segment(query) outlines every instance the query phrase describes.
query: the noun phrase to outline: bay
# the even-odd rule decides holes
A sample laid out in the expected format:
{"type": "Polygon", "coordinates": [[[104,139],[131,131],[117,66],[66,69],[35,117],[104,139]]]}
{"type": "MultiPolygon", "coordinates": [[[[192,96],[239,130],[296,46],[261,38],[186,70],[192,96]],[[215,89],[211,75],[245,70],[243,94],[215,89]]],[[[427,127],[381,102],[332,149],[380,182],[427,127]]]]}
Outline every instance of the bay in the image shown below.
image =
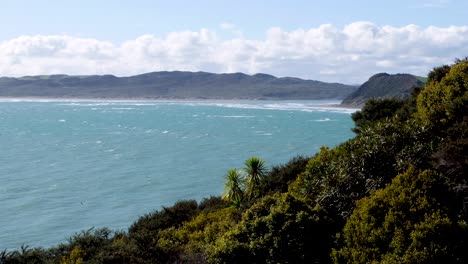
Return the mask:
{"type": "Polygon", "coordinates": [[[223,176],[231,168],[241,168],[245,160],[252,156],[258,156],[266,160],[270,166],[284,163],[296,155],[314,155],[322,145],[333,147],[354,135],[350,130],[353,124],[350,115],[354,110],[332,107],[337,101],[174,101],[125,101],[121,102],[105,101],[38,101],[4,100],[0,103],[0,240],[0,249],[10,249],[25,245],[46,247],[62,242],[76,232],[92,228],[107,227],[116,230],[124,230],[140,216],[183,199],[198,199],[221,194],[223,190],[223,176]]]}

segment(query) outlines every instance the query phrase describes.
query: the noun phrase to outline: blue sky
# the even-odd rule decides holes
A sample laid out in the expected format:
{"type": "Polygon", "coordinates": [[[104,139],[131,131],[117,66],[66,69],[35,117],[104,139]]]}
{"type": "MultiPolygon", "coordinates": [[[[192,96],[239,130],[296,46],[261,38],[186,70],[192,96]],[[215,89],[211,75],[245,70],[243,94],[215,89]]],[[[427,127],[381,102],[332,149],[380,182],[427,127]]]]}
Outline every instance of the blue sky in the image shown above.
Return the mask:
{"type": "Polygon", "coordinates": [[[120,75],[128,75],[157,70],[198,70],[220,72],[241,71],[251,73],[261,71],[281,76],[289,75],[329,81],[362,82],[372,73],[382,71],[394,72],[405,71],[416,74],[423,74],[436,64],[452,62],[454,57],[467,56],[466,39],[468,23],[468,1],[444,0],[372,1],[355,0],[351,1],[253,1],[183,1],[177,0],[167,1],[141,0],[125,1],[83,0],[79,1],[55,0],[42,1],[4,0],[0,12],[0,46],[9,52],[0,52],[0,58],[10,63],[0,63],[0,76],[11,75],[62,73],[74,74],[109,73],[120,75]],[[130,42],[135,42],[141,61],[129,61],[123,53],[130,42]],[[428,42],[433,43],[418,51],[414,45],[421,45],[428,42]],[[366,46],[366,37],[374,44],[363,49],[355,45],[366,46]],[[93,59],[88,50],[102,50],[93,59]],[[236,51],[238,56],[227,56],[231,49],[236,51]],[[190,56],[197,61],[190,65],[188,58],[182,56],[190,56]],[[312,52],[308,51],[324,44],[323,49],[312,52]],[[120,68],[110,63],[120,59],[120,68]],[[403,38],[401,47],[395,38],[403,38]],[[336,59],[329,53],[334,53],[343,59],[336,59]],[[356,73],[356,62],[362,70],[356,73]],[[459,45],[448,44],[458,40],[459,45]],[[74,57],[77,65],[69,61],[74,57]],[[106,53],[105,49],[112,50],[112,54],[106,53]],[[135,67],[140,62],[145,66],[135,67]],[[381,46],[390,42],[391,46],[381,46]],[[346,42],[345,47],[337,47],[346,42]],[[69,60],[63,59],[65,53],[69,60]],[[414,24],[417,28],[407,27],[414,24]]]}
{"type": "Polygon", "coordinates": [[[281,0],[233,1],[211,0],[186,1],[176,0],[166,1],[153,0],[109,1],[99,0],[53,0],[41,1],[7,0],[2,2],[0,41],[26,34],[66,34],[115,41],[124,41],[145,34],[163,35],[173,31],[198,30],[202,28],[217,29],[220,24],[227,23],[235,25],[242,30],[246,37],[257,39],[262,38],[266,30],[272,27],[280,27],[286,30],[314,27],[329,23],[339,27],[357,21],[370,21],[378,25],[404,26],[410,24],[415,24],[423,27],[432,25],[442,27],[453,25],[468,25],[468,0],[448,1],[418,0],[400,1],[367,1],[359,0],[347,1],[281,0]]]}

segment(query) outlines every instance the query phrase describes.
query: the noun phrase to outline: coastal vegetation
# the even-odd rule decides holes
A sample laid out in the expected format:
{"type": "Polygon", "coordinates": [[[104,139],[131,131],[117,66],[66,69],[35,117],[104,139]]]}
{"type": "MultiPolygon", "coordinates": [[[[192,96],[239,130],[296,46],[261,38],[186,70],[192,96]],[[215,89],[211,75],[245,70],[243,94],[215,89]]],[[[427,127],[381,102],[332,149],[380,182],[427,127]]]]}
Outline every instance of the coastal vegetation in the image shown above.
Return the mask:
{"type": "Polygon", "coordinates": [[[194,200],[180,201],[171,206],[148,214],[136,220],[127,231],[112,231],[108,229],[92,229],[73,235],[68,242],[47,249],[23,247],[17,250],[0,252],[0,263],[442,263],[466,263],[468,259],[468,177],[468,59],[433,69],[429,74],[425,88],[414,89],[409,99],[384,99],[370,100],[360,111],[353,115],[355,137],[333,148],[322,147],[314,157],[295,157],[285,164],[266,169],[265,161],[257,157],[247,159],[244,169],[230,169],[225,176],[225,191],[222,197],[211,197],[198,202],[194,200]]]}

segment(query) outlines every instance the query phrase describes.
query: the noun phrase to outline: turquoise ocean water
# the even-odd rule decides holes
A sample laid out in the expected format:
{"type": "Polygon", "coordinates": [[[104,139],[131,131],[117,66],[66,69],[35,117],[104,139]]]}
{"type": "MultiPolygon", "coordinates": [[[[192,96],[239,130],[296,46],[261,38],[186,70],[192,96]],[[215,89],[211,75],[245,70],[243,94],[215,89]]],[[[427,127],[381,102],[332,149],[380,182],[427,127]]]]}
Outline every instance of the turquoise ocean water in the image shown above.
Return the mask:
{"type": "Polygon", "coordinates": [[[4,101],[0,102],[0,249],[17,248],[23,244],[34,246],[50,246],[62,242],[76,232],[94,227],[107,227],[118,230],[126,228],[140,216],[183,199],[198,199],[221,194],[223,189],[223,176],[229,168],[242,167],[244,160],[253,155],[261,157],[270,165],[280,164],[299,154],[310,155],[318,151],[320,145],[333,146],[353,136],[350,130],[352,126],[351,111],[327,106],[338,101],[284,101],[146,102],[27,101],[4,101]]]}

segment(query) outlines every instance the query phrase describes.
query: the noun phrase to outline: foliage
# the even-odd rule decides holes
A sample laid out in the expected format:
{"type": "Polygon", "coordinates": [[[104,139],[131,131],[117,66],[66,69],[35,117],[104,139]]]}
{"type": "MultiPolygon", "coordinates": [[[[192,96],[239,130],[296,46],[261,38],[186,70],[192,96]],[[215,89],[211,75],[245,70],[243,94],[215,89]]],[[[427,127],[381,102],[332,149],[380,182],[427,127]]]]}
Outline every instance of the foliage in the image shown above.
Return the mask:
{"type": "Polygon", "coordinates": [[[127,237],[125,233],[119,232],[113,232],[106,228],[102,228],[102,229],[82,231],[81,233],[76,234],[70,238],[68,243],[59,245],[58,247],[50,249],[58,256],[62,256],[59,263],[144,263],[143,259],[137,255],[136,245],[127,237]]]}
{"type": "Polygon", "coordinates": [[[223,209],[228,206],[228,203],[218,196],[212,196],[208,198],[204,198],[199,204],[198,207],[201,212],[211,212],[223,209]]]}
{"type": "Polygon", "coordinates": [[[355,128],[351,129],[356,133],[359,134],[364,128],[378,121],[382,120],[386,118],[390,118],[402,107],[405,102],[404,100],[393,98],[378,98],[368,100],[362,109],[352,114],[352,118],[355,123],[355,128]]]}
{"type": "Polygon", "coordinates": [[[464,220],[468,222],[468,117],[465,116],[462,121],[456,123],[447,130],[447,136],[433,155],[434,166],[441,174],[446,182],[446,183],[457,198],[457,199],[452,206],[458,208],[464,216],[464,220]]]}
{"type": "Polygon", "coordinates": [[[142,217],[135,222],[129,229],[129,238],[133,240],[137,248],[137,255],[147,260],[151,260],[158,263],[164,263],[170,258],[171,252],[167,252],[164,248],[157,247],[157,242],[161,231],[168,228],[181,226],[184,222],[188,221],[199,214],[200,210],[199,210],[197,202],[193,200],[186,201],[179,201],[173,206],[168,208],[164,207],[161,211],[157,211],[142,217]]]}
{"type": "Polygon", "coordinates": [[[246,174],[245,177],[245,182],[246,186],[245,193],[250,199],[258,197],[259,193],[259,186],[262,179],[266,174],[267,171],[265,161],[259,158],[254,156],[246,160],[244,170],[246,174]]]}
{"type": "Polygon", "coordinates": [[[333,255],[335,263],[440,263],[446,261],[451,262],[460,261],[459,255],[454,254],[457,250],[466,245],[462,238],[466,231],[464,227],[459,224],[450,209],[450,204],[448,192],[437,175],[430,171],[419,172],[411,167],[407,172],[396,177],[390,185],[384,189],[379,190],[369,197],[361,200],[344,227],[343,234],[344,243],[343,247],[334,251],[333,255]]]}
{"type": "Polygon", "coordinates": [[[70,256],[74,250],[76,256],[78,252],[81,252],[80,257],[81,258],[86,261],[88,256],[95,256],[100,247],[101,248],[111,243],[110,238],[112,234],[111,230],[107,228],[103,228],[95,230],[90,229],[74,235],[70,238],[68,244],[59,245],[58,249],[64,252],[70,252],[70,256]]]}
{"type": "Polygon", "coordinates": [[[203,212],[192,220],[185,223],[179,228],[170,228],[162,231],[156,245],[161,248],[166,248],[166,251],[173,252],[173,256],[177,258],[177,261],[190,263],[197,262],[206,262],[205,250],[222,234],[234,227],[238,218],[240,220],[239,211],[232,207],[228,207],[217,211],[209,212],[203,212]]]}
{"type": "Polygon", "coordinates": [[[450,70],[451,67],[448,65],[441,65],[443,66],[436,67],[428,74],[427,83],[437,83],[441,81],[447,74],[450,70]]]}
{"type": "Polygon", "coordinates": [[[418,164],[421,168],[430,166],[429,158],[435,145],[437,145],[438,138],[432,136],[426,128],[418,126],[416,122],[398,122],[394,120],[384,120],[366,128],[356,137],[332,149],[324,148],[314,157],[310,160],[305,170],[290,187],[290,191],[295,195],[307,199],[312,203],[316,203],[333,215],[345,218],[350,215],[356,201],[385,186],[400,172],[404,171],[411,164],[418,164]]]}
{"type": "Polygon", "coordinates": [[[61,262],[59,263],[64,264],[80,264],[84,263],[83,258],[85,254],[85,252],[79,247],[74,247],[70,253],[70,255],[68,256],[63,256],[61,262]]]}
{"type": "Polygon", "coordinates": [[[213,247],[209,248],[208,253],[210,262],[217,263],[310,263],[327,261],[330,244],[330,238],[327,233],[331,221],[321,218],[320,213],[301,201],[288,194],[275,194],[263,198],[244,213],[241,221],[234,229],[218,239],[213,247]]]}
{"type": "Polygon", "coordinates": [[[225,188],[223,196],[223,199],[232,203],[235,207],[240,208],[243,202],[251,202],[260,196],[260,186],[261,182],[267,173],[267,169],[265,163],[265,161],[257,157],[251,157],[245,161],[245,166],[242,170],[243,174],[241,174],[235,169],[230,169],[225,176],[225,188]]]}
{"type": "Polygon", "coordinates": [[[297,179],[298,175],[304,171],[308,162],[311,157],[296,156],[283,165],[273,166],[269,173],[262,178],[259,187],[259,193],[263,196],[268,194],[279,193],[277,192],[283,193],[288,191],[288,187],[290,183],[297,179]]]}
{"type": "Polygon", "coordinates": [[[199,213],[198,205],[195,200],[190,200],[186,201],[181,201],[177,202],[174,206],[170,207],[163,207],[162,211],[157,211],[146,215],[137,220],[129,229],[129,233],[130,237],[135,237],[139,235],[156,235],[158,231],[167,228],[174,226],[180,226],[184,222],[191,219],[191,218],[199,213]]]}
{"type": "Polygon", "coordinates": [[[243,178],[236,169],[230,169],[226,175],[225,176],[225,188],[224,193],[222,197],[223,199],[231,202],[234,206],[238,208],[241,204],[244,198],[244,180],[243,178]]]}
{"type": "Polygon", "coordinates": [[[393,117],[397,120],[401,122],[406,121],[412,119],[412,118],[415,112],[416,114],[417,108],[417,98],[419,94],[423,89],[423,87],[419,87],[415,86],[417,87],[413,87],[410,97],[404,100],[403,101],[403,105],[398,109],[396,111],[393,117]]]}
{"type": "Polygon", "coordinates": [[[439,129],[445,128],[454,122],[461,121],[468,111],[468,61],[461,61],[451,67],[448,73],[438,82],[434,81],[429,83],[420,94],[417,101],[417,113],[419,117],[424,124],[429,124],[439,129]]]}
{"type": "Polygon", "coordinates": [[[0,264],[28,264],[53,263],[53,255],[48,251],[41,248],[34,248],[32,249],[27,246],[22,245],[19,250],[9,251],[3,250],[5,251],[0,252],[0,264]]]}

